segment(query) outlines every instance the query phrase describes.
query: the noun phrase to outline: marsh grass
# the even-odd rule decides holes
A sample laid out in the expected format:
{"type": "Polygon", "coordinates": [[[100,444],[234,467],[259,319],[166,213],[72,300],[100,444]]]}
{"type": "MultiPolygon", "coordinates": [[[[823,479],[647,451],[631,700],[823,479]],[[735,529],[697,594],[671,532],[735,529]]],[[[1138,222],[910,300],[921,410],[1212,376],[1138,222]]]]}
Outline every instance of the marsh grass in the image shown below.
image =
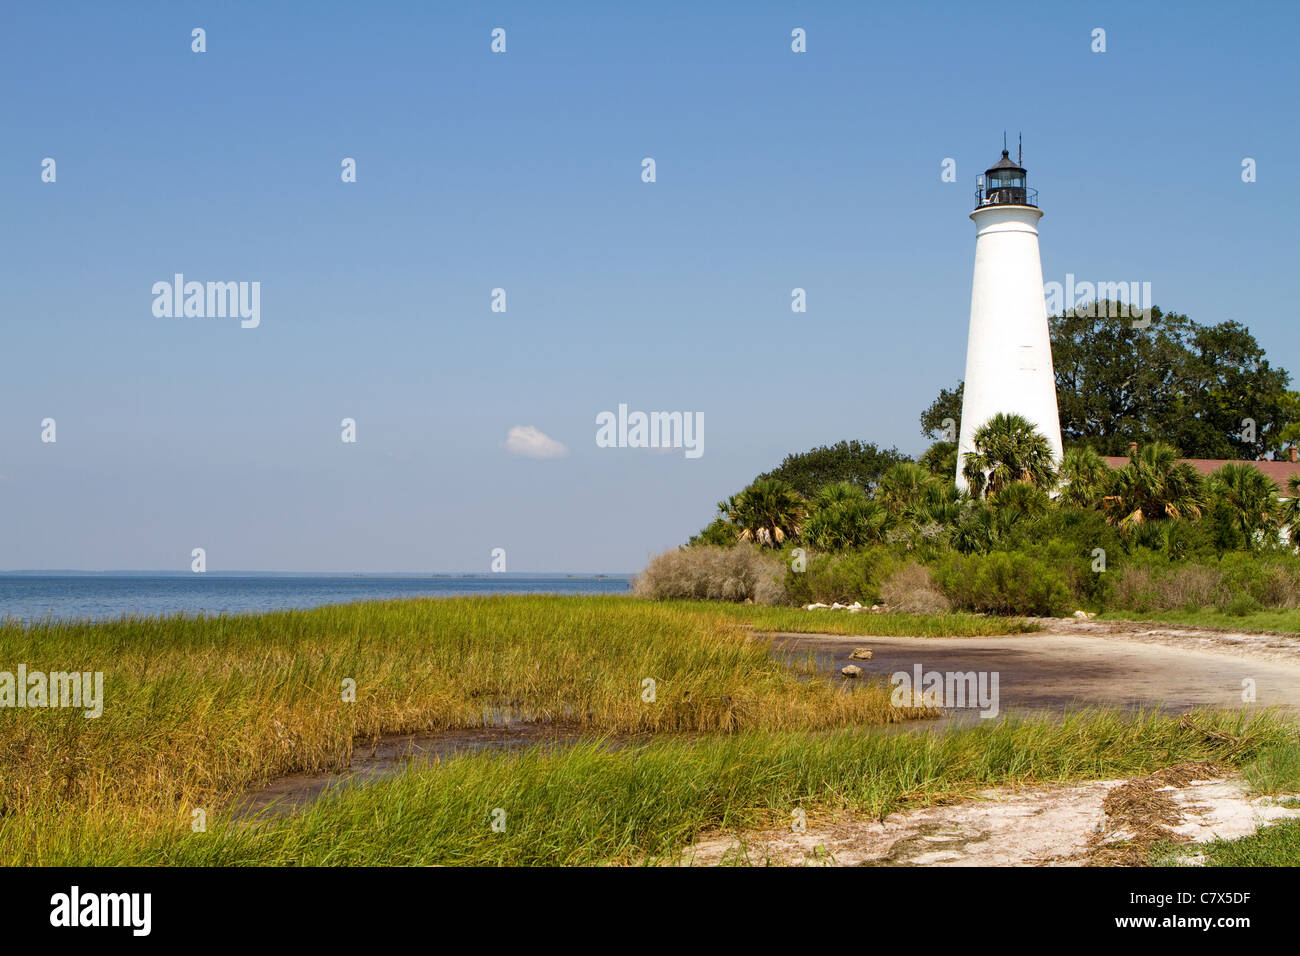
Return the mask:
{"type": "MultiPolygon", "coordinates": [[[[1099,714],[1053,723],[1004,723],[941,735],[871,733],[870,726],[932,713],[890,707],[887,687],[818,680],[813,659],[778,663],[751,628],[786,630],[810,612],[602,597],[500,596],[365,603],[259,615],[0,625],[0,669],[104,671],[104,716],[88,721],[79,710],[6,709],[0,713],[0,864],[579,863],[668,861],[702,832],[745,829],[786,819],[795,803],[814,813],[846,809],[879,815],[904,806],[968,795],[980,786],[1144,772],[1187,758],[1243,763],[1285,738],[1280,722],[1210,715],[1193,722],[1099,714]],[[297,813],[253,824],[233,813],[237,797],[279,775],[346,768],[353,748],[383,735],[432,732],[497,723],[507,716],[550,722],[584,738],[578,744],[457,757],[382,782],[346,789],[297,813]],[[491,832],[489,814],[498,806],[509,814],[506,834],[491,832]],[[207,833],[190,830],[196,808],[207,812],[207,833]],[[641,700],[646,677],[657,681],[655,703],[641,700]],[[356,681],[356,702],[341,699],[344,679],[356,681]],[[610,738],[637,740],[612,749],[610,738]]],[[[971,628],[1024,626],[1022,622],[968,616],[848,615],[816,620],[817,627],[887,623],[908,633],[972,633],[971,628]]]]}
{"type": "Polygon", "coordinates": [[[850,728],[831,731],[750,731],[689,741],[664,737],[641,747],[610,749],[597,739],[570,747],[456,757],[436,766],[410,769],[395,779],[339,791],[299,813],[248,826],[219,817],[205,835],[177,828],[166,833],[83,833],[80,844],[49,853],[49,863],[208,865],[554,865],[675,862],[698,837],[788,824],[793,807],[805,809],[810,823],[845,811],[878,818],[897,811],[972,796],[985,787],[1133,776],[1194,759],[1232,766],[1292,737],[1294,730],[1270,714],[1201,713],[1192,718],[1077,711],[1061,720],[1009,720],[970,729],[923,733],[874,733],[850,728]],[[505,832],[492,832],[492,812],[505,810],[505,832]]]}
{"type": "Polygon", "coordinates": [[[213,812],[251,788],[285,773],[339,769],[348,765],[355,740],[500,723],[505,716],[556,723],[585,734],[705,733],[869,725],[927,715],[925,710],[891,708],[887,689],[873,683],[851,688],[810,678],[812,662],[779,663],[739,622],[718,614],[620,597],[500,596],[373,602],[243,616],[142,618],[100,622],[42,622],[28,628],[13,622],[0,625],[0,669],[103,671],[104,715],[87,720],[80,710],[4,709],[0,716],[0,862],[41,861],[76,843],[82,830],[188,826],[192,808],[213,812]],[[645,678],[656,681],[656,703],[641,700],[645,678]],[[356,702],[343,702],[343,681],[355,680],[356,702]]]}
{"type": "Polygon", "coordinates": [[[1243,768],[1243,775],[1247,784],[1257,793],[1270,796],[1281,794],[1293,795],[1300,794],[1300,741],[1292,740],[1262,750],[1252,761],[1243,768]]]}

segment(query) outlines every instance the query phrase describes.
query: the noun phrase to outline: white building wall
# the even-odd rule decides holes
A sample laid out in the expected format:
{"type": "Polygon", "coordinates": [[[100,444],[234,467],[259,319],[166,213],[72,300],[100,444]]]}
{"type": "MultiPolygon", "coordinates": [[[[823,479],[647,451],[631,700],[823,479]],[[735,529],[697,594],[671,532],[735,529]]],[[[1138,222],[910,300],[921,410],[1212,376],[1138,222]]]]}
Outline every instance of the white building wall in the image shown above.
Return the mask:
{"type": "Polygon", "coordinates": [[[1021,414],[1046,435],[1056,462],[1061,460],[1062,444],[1036,224],[1043,214],[1035,207],[991,204],[971,212],[977,231],[969,332],[956,481],[960,488],[968,487],[962,473],[965,455],[974,449],[973,436],[976,430],[999,412],[1021,414]]]}

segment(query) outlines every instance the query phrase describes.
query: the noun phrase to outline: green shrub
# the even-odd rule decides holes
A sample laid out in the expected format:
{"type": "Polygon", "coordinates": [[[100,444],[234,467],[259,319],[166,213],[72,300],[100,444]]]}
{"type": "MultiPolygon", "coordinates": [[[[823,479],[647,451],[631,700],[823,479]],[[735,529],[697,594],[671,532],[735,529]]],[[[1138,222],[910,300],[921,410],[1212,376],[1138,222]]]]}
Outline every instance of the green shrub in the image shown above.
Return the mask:
{"type": "Polygon", "coordinates": [[[1240,594],[1249,595],[1262,607],[1300,607],[1300,564],[1285,559],[1265,558],[1243,553],[1225,554],[1219,562],[1220,585],[1225,603],[1240,594]]]}
{"type": "Polygon", "coordinates": [[[852,603],[857,600],[866,605],[881,603],[881,584],[899,563],[886,547],[874,547],[840,554],[820,554],[809,558],[805,571],[799,572],[788,566],[783,584],[791,603],[802,605],[812,603],[852,603]]]}
{"type": "Polygon", "coordinates": [[[1288,558],[1264,557],[1243,553],[1228,553],[1219,560],[1171,562],[1161,553],[1138,549],[1126,558],[1124,567],[1118,573],[1110,602],[1115,608],[1139,612],[1200,609],[1213,607],[1230,614],[1243,615],[1265,608],[1300,608],[1300,563],[1288,558]]]}
{"type": "Polygon", "coordinates": [[[735,525],[721,517],[715,517],[700,533],[691,537],[688,541],[688,546],[692,547],[704,545],[710,545],[720,547],[729,547],[736,544],[738,540],[737,529],[735,525]]]}
{"type": "Polygon", "coordinates": [[[1244,617],[1262,609],[1262,604],[1250,594],[1240,593],[1220,604],[1220,609],[1226,614],[1233,616],[1244,617]]]}
{"type": "Polygon", "coordinates": [[[1250,543],[1238,524],[1237,515],[1227,503],[1220,499],[1213,502],[1204,515],[1202,523],[1210,535],[1217,551],[1222,554],[1246,549],[1250,543]]]}
{"type": "Polygon", "coordinates": [[[1057,615],[1065,612],[1074,599],[1061,573],[1038,559],[1016,552],[995,552],[987,555],[952,555],[939,566],[937,573],[941,587],[958,609],[999,614],[1057,615]]]}
{"type": "Polygon", "coordinates": [[[1111,562],[1121,559],[1122,551],[1109,542],[1093,544],[1098,539],[1083,535],[1079,540],[1068,537],[1044,537],[1037,544],[1016,549],[1041,561],[1059,573],[1075,601],[1076,606],[1103,607],[1109,600],[1116,578],[1111,562]],[[1100,556],[1095,553],[1099,547],[1105,551],[1105,571],[1093,570],[1100,556]]]}
{"type": "Polygon", "coordinates": [[[1211,562],[1219,556],[1214,531],[1207,522],[1179,518],[1158,522],[1162,527],[1163,535],[1160,547],[1170,561],[1198,560],[1211,562]]]}

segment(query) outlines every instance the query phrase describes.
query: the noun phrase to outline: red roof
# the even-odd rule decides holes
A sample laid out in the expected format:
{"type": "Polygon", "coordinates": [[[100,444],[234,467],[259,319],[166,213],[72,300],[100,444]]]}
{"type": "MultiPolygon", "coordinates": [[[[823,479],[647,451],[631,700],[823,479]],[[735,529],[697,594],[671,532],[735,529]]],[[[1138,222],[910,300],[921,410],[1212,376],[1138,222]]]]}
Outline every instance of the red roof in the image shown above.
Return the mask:
{"type": "MultiPolygon", "coordinates": [[[[1178,459],[1189,464],[1203,476],[1208,476],[1227,464],[1247,464],[1257,469],[1275,482],[1281,490],[1285,490],[1288,477],[1292,475],[1300,476],[1300,462],[1263,460],[1224,460],[1202,459],[1178,459]]],[[[1131,461],[1128,456],[1104,456],[1105,462],[1113,469],[1123,468],[1131,461]]]]}

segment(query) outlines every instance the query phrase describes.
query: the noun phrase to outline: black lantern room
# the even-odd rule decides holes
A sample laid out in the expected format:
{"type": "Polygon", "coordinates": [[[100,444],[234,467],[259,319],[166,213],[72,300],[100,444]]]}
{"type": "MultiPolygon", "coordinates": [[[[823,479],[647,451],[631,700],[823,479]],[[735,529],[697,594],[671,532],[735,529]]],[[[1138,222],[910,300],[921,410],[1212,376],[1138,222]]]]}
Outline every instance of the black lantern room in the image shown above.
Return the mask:
{"type": "Polygon", "coordinates": [[[1018,205],[1037,206],[1037,190],[1028,189],[1025,169],[1016,162],[1010,159],[1008,150],[1004,148],[1001,159],[984,173],[976,192],[977,206],[998,205],[1018,205]]]}

